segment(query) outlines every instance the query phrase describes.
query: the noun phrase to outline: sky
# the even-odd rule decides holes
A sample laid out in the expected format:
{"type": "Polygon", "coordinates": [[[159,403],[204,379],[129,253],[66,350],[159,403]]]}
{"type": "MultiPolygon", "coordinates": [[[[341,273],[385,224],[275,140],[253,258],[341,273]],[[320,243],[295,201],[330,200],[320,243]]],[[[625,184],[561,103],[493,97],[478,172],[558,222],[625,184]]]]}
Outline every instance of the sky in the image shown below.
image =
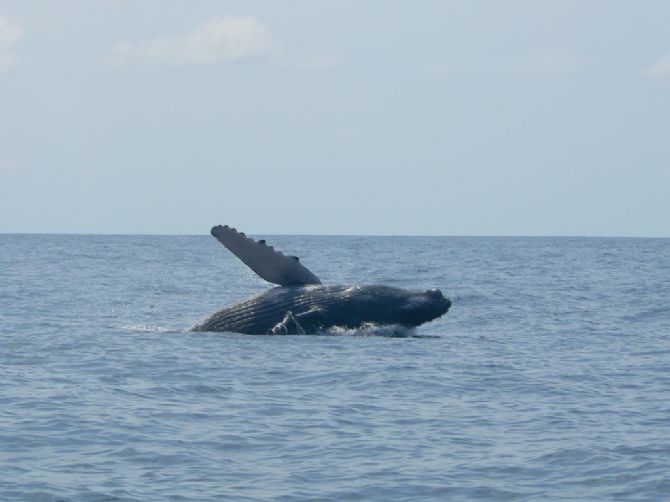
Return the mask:
{"type": "Polygon", "coordinates": [[[229,224],[252,234],[488,235],[670,236],[670,1],[559,0],[367,1],[78,0],[0,0],[0,233],[206,234],[213,224],[229,224]]]}

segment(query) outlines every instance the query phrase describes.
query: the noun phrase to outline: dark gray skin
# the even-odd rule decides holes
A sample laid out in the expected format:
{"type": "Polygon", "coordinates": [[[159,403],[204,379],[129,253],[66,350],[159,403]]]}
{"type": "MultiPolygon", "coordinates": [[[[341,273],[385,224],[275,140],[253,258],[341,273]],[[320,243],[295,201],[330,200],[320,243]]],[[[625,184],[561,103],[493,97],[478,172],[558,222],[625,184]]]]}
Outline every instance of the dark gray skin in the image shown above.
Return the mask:
{"type": "Polygon", "coordinates": [[[218,311],[190,329],[194,331],[223,331],[247,334],[307,334],[334,327],[356,328],[371,323],[377,325],[399,325],[414,327],[442,316],[449,310],[451,303],[437,288],[422,292],[380,285],[351,286],[333,285],[305,285],[273,288],[262,294],[218,311]]]}
{"type": "Polygon", "coordinates": [[[284,254],[262,240],[257,241],[227,225],[216,225],[211,230],[211,234],[232,253],[262,278],[271,283],[280,285],[260,295],[220,310],[192,328],[191,331],[224,331],[248,334],[306,334],[333,327],[356,328],[366,324],[385,325],[399,325],[414,327],[444,315],[450,308],[451,303],[437,288],[422,292],[380,285],[322,286],[319,278],[299,261],[298,257],[284,254]]]}

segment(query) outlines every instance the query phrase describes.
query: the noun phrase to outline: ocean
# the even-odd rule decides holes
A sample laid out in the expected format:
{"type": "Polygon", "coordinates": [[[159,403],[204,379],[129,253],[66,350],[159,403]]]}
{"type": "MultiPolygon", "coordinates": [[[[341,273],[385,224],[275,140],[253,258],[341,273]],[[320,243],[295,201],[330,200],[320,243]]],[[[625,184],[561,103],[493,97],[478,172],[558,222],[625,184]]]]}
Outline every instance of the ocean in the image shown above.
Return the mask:
{"type": "Polygon", "coordinates": [[[320,335],[267,337],[222,333],[190,333],[187,328],[223,306],[264,291],[269,287],[210,236],[0,235],[0,501],[400,500],[670,500],[670,239],[584,238],[264,236],[276,248],[295,255],[327,284],[374,283],[419,289],[438,288],[454,302],[448,315],[414,330],[392,329],[331,330],[320,335]]]}

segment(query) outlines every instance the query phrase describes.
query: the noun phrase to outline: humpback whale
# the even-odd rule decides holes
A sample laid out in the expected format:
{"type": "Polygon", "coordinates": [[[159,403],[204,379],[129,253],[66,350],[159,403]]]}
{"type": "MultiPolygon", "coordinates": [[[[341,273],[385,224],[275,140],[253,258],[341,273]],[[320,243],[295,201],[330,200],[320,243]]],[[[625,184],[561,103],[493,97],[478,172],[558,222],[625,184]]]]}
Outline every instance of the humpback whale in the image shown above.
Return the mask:
{"type": "Polygon", "coordinates": [[[381,285],[322,285],[320,279],[300,262],[298,257],[285,255],[262,240],[257,241],[227,225],[216,225],[211,230],[211,234],[260,277],[269,282],[278,285],[259,295],[217,311],[191,328],[191,331],[223,331],[247,334],[307,334],[334,327],[355,328],[370,324],[377,325],[398,325],[414,327],[435,319],[447,313],[452,303],[437,289],[417,291],[381,285]]]}

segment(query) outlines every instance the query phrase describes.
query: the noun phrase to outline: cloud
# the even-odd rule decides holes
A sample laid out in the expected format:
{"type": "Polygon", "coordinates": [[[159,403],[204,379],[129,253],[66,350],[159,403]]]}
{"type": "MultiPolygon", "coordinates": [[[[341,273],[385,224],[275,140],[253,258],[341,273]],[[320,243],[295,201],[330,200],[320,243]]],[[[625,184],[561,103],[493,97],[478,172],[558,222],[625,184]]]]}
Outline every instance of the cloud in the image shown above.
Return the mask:
{"type": "Polygon", "coordinates": [[[15,159],[11,158],[0,158],[0,173],[8,171],[11,171],[16,170],[18,165],[15,159]]]}
{"type": "Polygon", "coordinates": [[[15,66],[19,56],[12,52],[13,46],[23,37],[23,31],[22,27],[14,23],[7,17],[0,16],[0,72],[8,70],[15,66]]]}
{"type": "Polygon", "coordinates": [[[360,134],[358,130],[354,128],[348,128],[344,127],[335,131],[335,136],[339,139],[346,140],[355,138],[359,136],[360,134]]]}
{"type": "Polygon", "coordinates": [[[659,77],[670,76],[670,52],[663,57],[655,63],[646,69],[646,74],[651,77],[659,77]]]}
{"type": "Polygon", "coordinates": [[[511,62],[506,65],[508,70],[523,73],[561,73],[572,72],[578,70],[582,67],[581,63],[573,59],[561,52],[554,52],[556,53],[537,55],[531,55],[516,61],[511,62]]]}
{"type": "Polygon", "coordinates": [[[308,68],[317,69],[329,69],[337,67],[340,63],[340,58],[337,54],[329,52],[324,52],[314,57],[307,59],[304,63],[304,67],[308,68]]]}
{"type": "Polygon", "coordinates": [[[584,65],[559,51],[552,53],[531,55],[521,58],[513,59],[465,60],[445,62],[435,62],[428,65],[428,70],[439,73],[514,73],[537,74],[553,74],[571,72],[578,70],[584,65]]]}
{"type": "Polygon", "coordinates": [[[267,53],[273,49],[274,43],[272,36],[259,20],[253,17],[234,17],[230,16],[210,19],[186,36],[171,37],[162,37],[142,42],[119,42],[105,59],[105,62],[115,65],[150,64],[163,65],[208,65],[240,61],[267,53]]]}

